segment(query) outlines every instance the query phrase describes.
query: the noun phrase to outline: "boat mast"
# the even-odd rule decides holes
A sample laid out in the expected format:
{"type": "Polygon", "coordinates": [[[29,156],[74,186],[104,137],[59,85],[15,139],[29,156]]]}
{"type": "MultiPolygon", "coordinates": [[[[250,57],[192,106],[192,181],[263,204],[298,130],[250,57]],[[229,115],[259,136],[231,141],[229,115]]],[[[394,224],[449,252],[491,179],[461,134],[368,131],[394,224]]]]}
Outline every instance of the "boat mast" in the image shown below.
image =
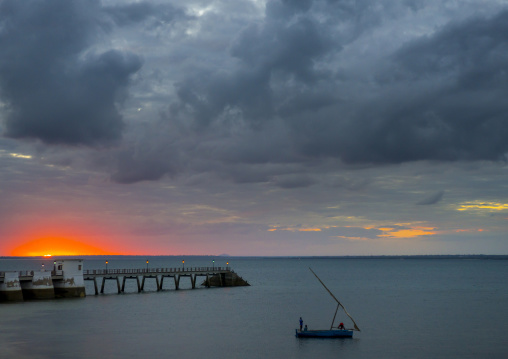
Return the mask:
{"type": "Polygon", "coordinates": [[[337,312],[340,306],[339,304],[338,304],[333,318],[330,329],[331,331],[333,328],[333,327],[335,320],[337,312]]]}
{"type": "MultiPolygon", "coordinates": [[[[332,297],[338,304],[338,306],[342,307],[342,308],[346,314],[351,320],[353,323],[355,330],[360,331],[360,330],[354,320],[344,307],[340,302],[326,286],[312,269],[309,266],[309,269],[315,276],[319,281],[332,297]]],[[[334,319],[335,321],[335,317],[334,315],[334,319]]],[[[333,327],[333,323],[332,321],[332,325],[333,327]]]]}

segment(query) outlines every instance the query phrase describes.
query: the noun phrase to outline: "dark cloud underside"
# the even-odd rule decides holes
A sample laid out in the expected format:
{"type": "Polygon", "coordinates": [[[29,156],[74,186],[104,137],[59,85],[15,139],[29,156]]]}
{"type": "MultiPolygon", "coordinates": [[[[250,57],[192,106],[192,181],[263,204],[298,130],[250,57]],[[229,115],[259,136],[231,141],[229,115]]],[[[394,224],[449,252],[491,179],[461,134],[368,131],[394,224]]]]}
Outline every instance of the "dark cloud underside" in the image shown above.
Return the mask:
{"type": "Polygon", "coordinates": [[[48,143],[93,145],[107,143],[119,139],[124,125],[116,105],[124,96],[130,76],[141,68],[141,59],[136,55],[113,50],[98,54],[87,50],[97,39],[98,34],[106,29],[106,24],[101,16],[100,1],[69,1],[47,0],[17,1],[3,0],[0,4],[0,93],[7,106],[6,135],[15,138],[36,138],[48,143]]]}
{"type": "MultiPolygon", "coordinates": [[[[219,75],[204,76],[200,82],[191,76],[185,81],[178,84],[180,105],[174,108],[187,109],[190,116],[200,125],[209,125],[220,120],[234,109],[243,120],[257,127],[271,121],[282,120],[291,134],[287,142],[279,145],[296,149],[295,156],[302,155],[308,158],[333,157],[348,163],[396,163],[420,160],[499,160],[508,150],[507,134],[508,104],[504,99],[508,93],[507,69],[508,63],[508,11],[489,18],[474,18],[438,29],[433,35],[413,39],[394,52],[385,54],[377,63],[367,61],[361,76],[374,79],[370,84],[338,67],[331,66],[331,59],[347,55],[343,47],[382,23],[382,19],[375,15],[376,8],[365,1],[356,7],[350,7],[338,2],[308,1],[298,2],[268,1],[264,23],[246,26],[231,46],[231,56],[240,61],[238,69],[219,75]],[[373,20],[367,26],[362,19],[373,20]],[[325,21],[331,17],[337,21],[325,21]]],[[[408,11],[417,11],[422,5],[407,2],[398,6],[406,6],[408,11]]]]}
{"type": "MultiPolygon", "coordinates": [[[[142,68],[141,53],[146,50],[146,66],[134,88],[137,98],[130,104],[132,123],[128,139],[109,153],[114,181],[125,183],[159,179],[168,174],[211,172],[238,183],[270,181],[282,188],[312,187],[314,180],[307,173],[316,163],[330,165],[399,163],[424,160],[450,161],[501,160],[508,151],[508,10],[490,2],[490,10],[474,17],[452,5],[448,13],[439,2],[397,1],[269,0],[261,13],[251,2],[238,2],[230,12],[223,11],[229,3],[220,1],[206,7],[200,2],[177,2],[158,4],[146,0],[132,3],[89,1],[29,0],[25,1],[0,0],[0,92],[6,137],[35,138],[50,144],[103,145],[119,140],[126,129],[119,106],[126,98],[132,76],[142,68]],[[102,49],[109,39],[139,53],[102,49]],[[433,12],[444,20],[434,27],[426,13],[433,12]],[[137,123],[145,122],[149,131],[138,131],[137,123]],[[412,19],[422,21],[413,27],[412,19]]],[[[440,201],[440,195],[422,202],[440,201]]]]}
{"type": "Polygon", "coordinates": [[[155,5],[148,2],[135,2],[137,3],[124,4],[106,7],[104,9],[105,13],[109,15],[115,24],[122,26],[134,25],[145,21],[149,27],[153,27],[164,26],[165,24],[173,22],[177,19],[189,17],[182,10],[170,4],[159,5],[155,5]]]}
{"type": "Polygon", "coordinates": [[[508,94],[508,12],[504,12],[492,18],[477,18],[445,27],[430,37],[421,38],[407,44],[390,56],[387,65],[374,73],[377,79],[376,88],[366,88],[365,97],[371,100],[362,99],[362,94],[355,94],[351,104],[336,104],[335,108],[315,114],[315,126],[305,126],[302,122],[311,119],[301,119],[299,126],[308,130],[301,138],[305,153],[311,156],[324,155],[338,157],[349,163],[375,162],[396,163],[419,160],[497,160],[503,158],[508,149],[508,103],[503,100],[508,94]]]}
{"type": "Polygon", "coordinates": [[[496,160],[502,158],[508,149],[508,144],[505,139],[508,135],[508,103],[503,100],[508,94],[508,11],[491,18],[477,18],[445,27],[432,36],[419,39],[403,47],[394,54],[390,72],[380,76],[380,85],[387,91],[373,106],[357,113],[358,128],[363,127],[361,132],[353,128],[354,138],[359,139],[365,150],[356,147],[354,152],[341,149],[348,161],[371,161],[400,162],[424,159],[451,160],[474,160],[483,159],[496,160]]]}

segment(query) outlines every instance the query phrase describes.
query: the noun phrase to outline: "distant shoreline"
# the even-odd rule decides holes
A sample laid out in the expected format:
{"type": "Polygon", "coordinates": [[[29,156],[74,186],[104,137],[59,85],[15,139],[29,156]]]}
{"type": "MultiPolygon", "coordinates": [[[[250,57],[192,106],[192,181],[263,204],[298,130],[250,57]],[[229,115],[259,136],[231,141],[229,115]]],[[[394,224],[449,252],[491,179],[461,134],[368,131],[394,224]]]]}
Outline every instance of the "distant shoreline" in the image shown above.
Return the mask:
{"type": "Polygon", "coordinates": [[[118,258],[137,258],[141,257],[152,258],[162,258],[166,257],[173,258],[190,258],[195,257],[218,258],[256,259],[294,259],[298,260],[313,259],[412,259],[410,260],[419,259],[483,259],[504,260],[508,260],[508,255],[486,255],[482,254],[462,255],[356,255],[334,256],[234,256],[221,254],[223,255],[78,255],[45,257],[41,256],[20,257],[10,256],[0,256],[0,259],[10,259],[14,260],[25,259],[43,259],[50,260],[58,258],[74,258],[95,259],[118,258]]]}

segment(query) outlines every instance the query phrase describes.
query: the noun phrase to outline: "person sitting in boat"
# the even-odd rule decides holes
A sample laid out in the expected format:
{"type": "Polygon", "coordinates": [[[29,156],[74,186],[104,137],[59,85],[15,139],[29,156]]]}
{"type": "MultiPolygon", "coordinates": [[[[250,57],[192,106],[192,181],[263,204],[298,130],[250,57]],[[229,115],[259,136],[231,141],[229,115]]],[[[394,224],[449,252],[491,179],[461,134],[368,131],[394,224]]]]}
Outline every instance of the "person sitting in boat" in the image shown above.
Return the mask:
{"type": "Polygon", "coordinates": [[[344,324],[341,322],[338,327],[339,330],[345,330],[344,324]]]}

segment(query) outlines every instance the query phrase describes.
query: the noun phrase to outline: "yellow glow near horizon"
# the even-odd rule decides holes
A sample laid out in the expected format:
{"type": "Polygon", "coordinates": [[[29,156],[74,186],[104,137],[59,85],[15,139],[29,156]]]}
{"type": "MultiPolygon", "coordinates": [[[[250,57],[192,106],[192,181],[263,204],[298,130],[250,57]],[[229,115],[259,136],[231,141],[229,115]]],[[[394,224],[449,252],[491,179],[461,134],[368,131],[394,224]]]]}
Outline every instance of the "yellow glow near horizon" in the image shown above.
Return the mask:
{"type": "Polygon", "coordinates": [[[475,201],[471,202],[466,202],[462,204],[461,203],[457,209],[458,211],[477,210],[500,211],[504,210],[508,210],[508,204],[506,203],[492,202],[475,201]]]}
{"type": "Polygon", "coordinates": [[[10,153],[10,155],[11,157],[27,159],[31,159],[33,157],[30,155],[26,155],[15,153],[10,153]]]}
{"type": "MultiPolygon", "coordinates": [[[[415,238],[425,236],[432,236],[438,234],[436,227],[426,226],[421,225],[423,222],[415,222],[411,223],[397,223],[392,226],[377,227],[371,225],[355,227],[356,226],[345,226],[341,228],[353,228],[368,230],[374,230],[377,231],[369,236],[353,235],[350,236],[346,235],[335,235],[332,237],[337,238],[357,241],[373,239],[372,235],[379,238],[390,238],[394,239],[411,238],[415,238]]],[[[332,226],[325,226],[322,228],[296,228],[292,227],[280,228],[270,228],[266,230],[272,232],[279,231],[302,232],[320,232],[332,228],[340,228],[342,227],[334,225],[332,226]]]]}
{"type": "Polygon", "coordinates": [[[99,255],[112,254],[111,252],[86,243],[70,239],[52,236],[44,237],[24,243],[11,250],[10,255],[17,256],[42,256],[47,257],[63,255],[99,255]]]}

